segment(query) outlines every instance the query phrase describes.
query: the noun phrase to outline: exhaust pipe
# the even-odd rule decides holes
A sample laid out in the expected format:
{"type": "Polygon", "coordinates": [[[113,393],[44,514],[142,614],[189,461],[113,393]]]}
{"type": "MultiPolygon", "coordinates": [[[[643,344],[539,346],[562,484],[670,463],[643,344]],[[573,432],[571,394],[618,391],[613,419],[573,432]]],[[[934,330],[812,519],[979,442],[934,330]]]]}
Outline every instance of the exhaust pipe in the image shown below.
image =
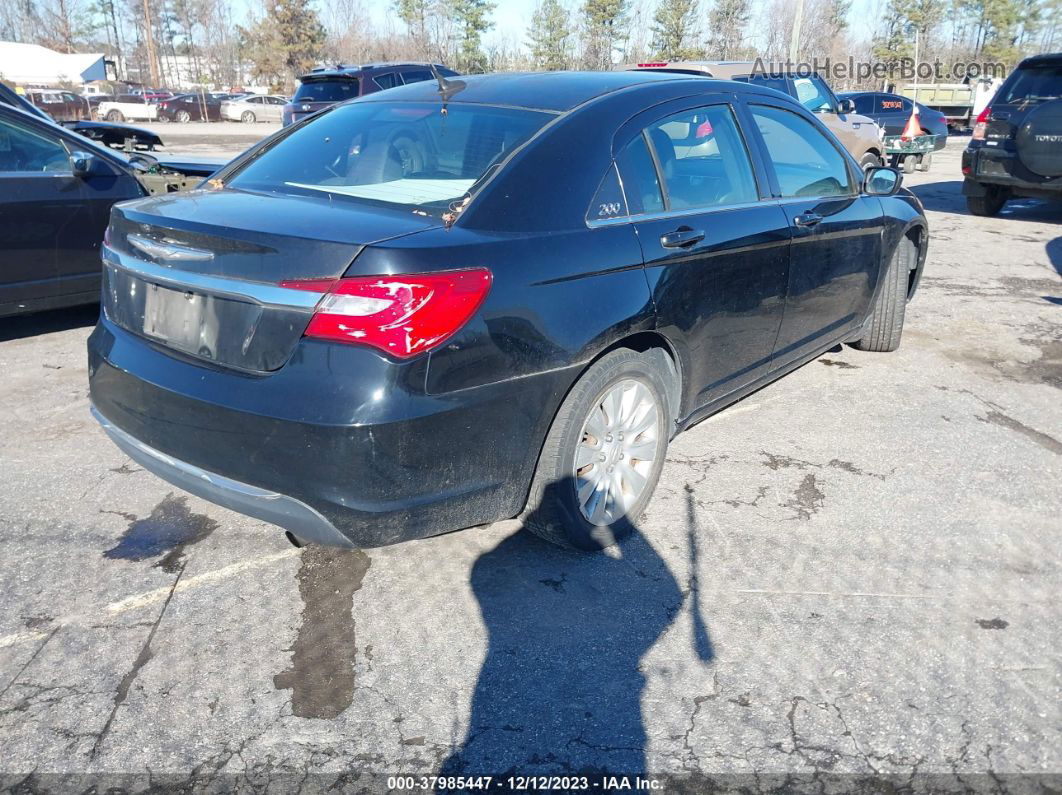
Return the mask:
{"type": "Polygon", "coordinates": [[[304,546],[303,542],[290,531],[285,531],[285,536],[290,543],[296,548],[300,549],[304,546]]]}

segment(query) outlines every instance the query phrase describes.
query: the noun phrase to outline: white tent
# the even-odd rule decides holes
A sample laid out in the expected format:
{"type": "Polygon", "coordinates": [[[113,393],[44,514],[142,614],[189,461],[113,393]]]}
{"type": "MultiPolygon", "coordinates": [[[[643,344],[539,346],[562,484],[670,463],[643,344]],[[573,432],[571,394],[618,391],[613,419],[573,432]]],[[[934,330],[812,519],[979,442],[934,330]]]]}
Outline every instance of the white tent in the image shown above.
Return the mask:
{"type": "Polygon", "coordinates": [[[63,54],[38,45],[0,41],[0,78],[18,84],[33,84],[52,85],[62,82],[79,83],[107,79],[103,54],[63,54]]]}

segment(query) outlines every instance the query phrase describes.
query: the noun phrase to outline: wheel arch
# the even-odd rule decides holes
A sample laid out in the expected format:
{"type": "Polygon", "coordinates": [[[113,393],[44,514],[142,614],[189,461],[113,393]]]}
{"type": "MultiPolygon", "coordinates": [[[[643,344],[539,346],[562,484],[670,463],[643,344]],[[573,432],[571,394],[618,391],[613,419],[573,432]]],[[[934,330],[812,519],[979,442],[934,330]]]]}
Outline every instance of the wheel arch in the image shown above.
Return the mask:
{"type": "Polygon", "coordinates": [[[910,301],[913,297],[921,279],[927,257],[929,235],[927,226],[923,219],[919,218],[910,222],[905,228],[897,243],[904,239],[910,240],[916,247],[916,266],[909,279],[907,300],[910,301]]]}

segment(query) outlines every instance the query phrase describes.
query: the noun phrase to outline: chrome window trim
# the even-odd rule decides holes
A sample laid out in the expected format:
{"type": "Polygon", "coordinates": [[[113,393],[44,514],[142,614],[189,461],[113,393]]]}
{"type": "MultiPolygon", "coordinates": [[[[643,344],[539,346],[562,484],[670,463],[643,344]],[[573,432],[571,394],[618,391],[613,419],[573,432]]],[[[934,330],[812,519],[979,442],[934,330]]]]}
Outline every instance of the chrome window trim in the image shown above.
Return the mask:
{"type": "Polygon", "coordinates": [[[146,281],[185,291],[193,290],[263,305],[312,311],[326,292],[296,289],[262,282],[254,282],[187,271],[147,262],[122,253],[109,246],[103,245],[100,250],[105,266],[126,271],[146,281]]]}
{"type": "Polygon", "coordinates": [[[771,197],[749,202],[719,205],[697,208],[677,210],[670,210],[606,219],[587,220],[587,225],[592,228],[668,219],[704,215],[751,208],[760,206],[775,205],[780,203],[778,199],[771,197]]]}

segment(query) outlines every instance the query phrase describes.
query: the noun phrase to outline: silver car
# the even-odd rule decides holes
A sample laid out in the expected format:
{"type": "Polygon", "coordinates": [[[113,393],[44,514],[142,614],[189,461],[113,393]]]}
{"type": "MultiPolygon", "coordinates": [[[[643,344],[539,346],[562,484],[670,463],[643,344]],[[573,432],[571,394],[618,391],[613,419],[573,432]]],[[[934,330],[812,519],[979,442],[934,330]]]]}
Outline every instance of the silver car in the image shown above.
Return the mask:
{"type": "Polygon", "coordinates": [[[240,121],[245,123],[264,122],[280,122],[283,107],[288,100],[284,97],[273,95],[249,95],[221,103],[221,112],[222,119],[232,121],[240,121]]]}

